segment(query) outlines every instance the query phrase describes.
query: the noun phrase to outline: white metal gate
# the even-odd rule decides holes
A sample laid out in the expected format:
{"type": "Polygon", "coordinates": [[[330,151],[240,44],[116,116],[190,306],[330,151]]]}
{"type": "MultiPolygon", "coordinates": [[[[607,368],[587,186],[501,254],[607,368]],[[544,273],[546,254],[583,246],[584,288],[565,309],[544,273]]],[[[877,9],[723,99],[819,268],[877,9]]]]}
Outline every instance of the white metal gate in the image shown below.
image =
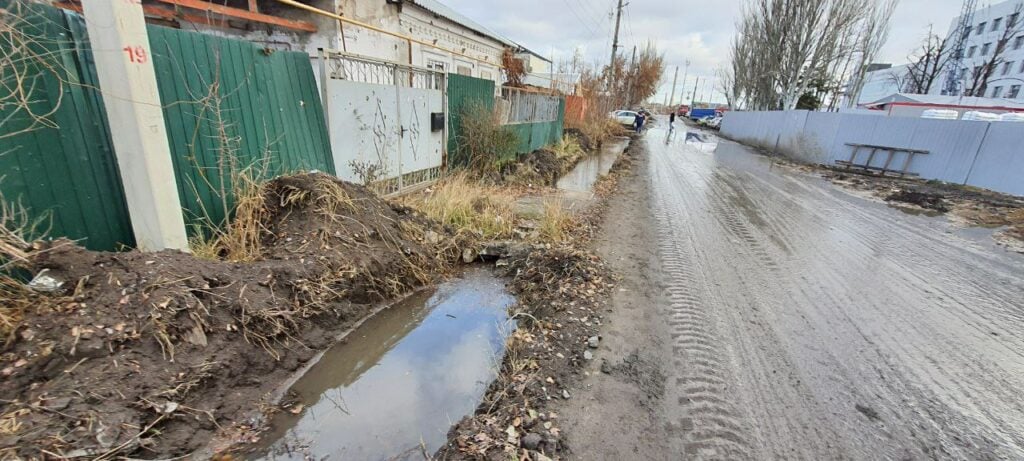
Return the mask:
{"type": "Polygon", "coordinates": [[[336,171],[341,179],[359,183],[370,182],[383,195],[399,193],[438,179],[442,172],[447,131],[446,96],[446,73],[440,71],[374,59],[331,50],[320,50],[322,97],[336,171]]]}

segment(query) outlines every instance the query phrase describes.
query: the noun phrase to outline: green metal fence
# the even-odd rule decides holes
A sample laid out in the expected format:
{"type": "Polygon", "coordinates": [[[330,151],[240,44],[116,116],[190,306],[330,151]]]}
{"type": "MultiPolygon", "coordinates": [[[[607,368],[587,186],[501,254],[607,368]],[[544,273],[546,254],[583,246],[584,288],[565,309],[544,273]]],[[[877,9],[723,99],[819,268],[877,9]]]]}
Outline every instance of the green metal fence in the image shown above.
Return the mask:
{"type": "MultiPolygon", "coordinates": [[[[147,27],[179,192],[187,222],[194,225],[204,221],[221,222],[231,201],[230,173],[248,168],[268,175],[312,169],[335,173],[321,104],[309,58],[305,53],[272,52],[251,43],[156,26],[147,27]]],[[[112,250],[135,245],[126,205],[83,18],[77,14],[42,5],[0,0],[9,21],[14,21],[31,42],[26,51],[25,67],[16,75],[6,68],[0,75],[6,89],[15,79],[27,77],[25,104],[11,104],[13,92],[0,93],[0,190],[7,201],[21,203],[33,217],[49,216],[51,224],[49,235],[80,239],[89,249],[112,250]]]]}
{"type": "Polygon", "coordinates": [[[17,33],[12,33],[6,46],[17,52],[22,66],[13,66],[0,70],[3,91],[18,85],[14,82],[20,75],[24,97],[18,97],[13,91],[0,94],[0,188],[5,200],[25,207],[33,219],[46,218],[50,235],[81,239],[85,246],[95,249],[114,249],[135,244],[115,159],[91,53],[81,19],[75,15],[44,5],[0,0],[0,7],[7,9],[5,19],[16,25],[17,33]],[[16,48],[11,42],[29,43],[25,48],[16,48]]]}
{"type": "Polygon", "coordinates": [[[334,167],[320,99],[309,58],[306,53],[271,51],[248,42],[156,26],[148,26],[150,43],[180,195],[185,212],[186,223],[192,226],[223,222],[225,215],[225,201],[230,206],[233,199],[230,181],[232,176],[246,170],[258,175],[273,176],[288,172],[315,169],[334,174],[334,167]]]}
{"type": "Polygon", "coordinates": [[[519,139],[519,145],[517,151],[520,153],[527,153],[558,142],[562,139],[563,134],[565,111],[565,98],[560,98],[558,115],[558,119],[552,122],[522,123],[505,125],[514,131],[519,139]]]}
{"type": "Polygon", "coordinates": [[[495,102],[495,86],[494,81],[465,76],[457,74],[449,74],[448,79],[448,149],[449,157],[447,163],[452,166],[464,166],[469,160],[458,150],[458,141],[462,136],[462,118],[463,112],[472,101],[478,101],[484,104],[488,109],[493,110],[495,102]]]}

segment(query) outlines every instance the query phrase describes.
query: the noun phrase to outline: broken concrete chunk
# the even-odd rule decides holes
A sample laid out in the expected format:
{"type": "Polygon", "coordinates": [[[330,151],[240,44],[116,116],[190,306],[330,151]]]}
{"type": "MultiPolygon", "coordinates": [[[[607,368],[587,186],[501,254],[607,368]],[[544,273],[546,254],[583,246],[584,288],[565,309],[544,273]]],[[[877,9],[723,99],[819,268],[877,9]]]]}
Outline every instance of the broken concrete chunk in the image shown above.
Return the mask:
{"type": "Polygon", "coordinates": [[[591,348],[596,348],[599,346],[600,338],[597,336],[593,336],[589,338],[588,339],[588,346],[591,348]]]}

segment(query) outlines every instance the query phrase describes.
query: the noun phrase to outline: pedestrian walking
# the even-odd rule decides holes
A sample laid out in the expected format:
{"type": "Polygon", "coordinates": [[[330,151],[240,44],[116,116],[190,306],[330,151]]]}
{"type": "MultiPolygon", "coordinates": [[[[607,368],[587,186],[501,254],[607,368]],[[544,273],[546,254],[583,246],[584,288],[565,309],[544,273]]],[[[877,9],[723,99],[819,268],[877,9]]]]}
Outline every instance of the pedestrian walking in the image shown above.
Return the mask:
{"type": "Polygon", "coordinates": [[[642,112],[637,112],[634,121],[635,129],[638,134],[642,132],[643,127],[645,120],[645,118],[642,112]]]}
{"type": "Polygon", "coordinates": [[[669,116],[669,120],[670,132],[674,130],[674,123],[676,118],[676,114],[675,111],[671,111],[669,116]]]}

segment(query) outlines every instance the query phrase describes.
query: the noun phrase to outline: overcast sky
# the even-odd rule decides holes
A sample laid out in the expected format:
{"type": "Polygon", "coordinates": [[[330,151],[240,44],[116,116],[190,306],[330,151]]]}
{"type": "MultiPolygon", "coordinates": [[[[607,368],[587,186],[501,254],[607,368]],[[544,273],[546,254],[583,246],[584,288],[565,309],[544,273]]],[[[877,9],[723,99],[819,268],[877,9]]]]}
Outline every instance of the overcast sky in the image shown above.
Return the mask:
{"type": "MultiPolygon", "coordinates": [[[[630,53],[634,47],[652,39],[666,55],[668,68],[658,101],[670,91],[674,66],[680,65],[680,82],[683,77],[686,59],[690,61],[686,92],[692,93],[698,75],[704,81],[713,76],[716,68],[727,61],[728,49],[743,0],[630,0],[623,16],[620,38],[624,52],[630,53]]],[[[556,60],[571,58],[574,49],[581,48],[588,62],[606,63],[610,56],[614,21],[611,15],[617,0],[440,0],[449,6],[495,31],[543,55],[554,55],[556,60]]],[[[959,14],[962,0],[901,0],[892,19],[892,32],[880,58],[881,62],[901,64],[924,36],[930,23],[934,25],[937,33],[944,36],[953,18],[959,14]]],[[[713,84],[701,85],[696,94],[710,94],[713,84]]]]}

